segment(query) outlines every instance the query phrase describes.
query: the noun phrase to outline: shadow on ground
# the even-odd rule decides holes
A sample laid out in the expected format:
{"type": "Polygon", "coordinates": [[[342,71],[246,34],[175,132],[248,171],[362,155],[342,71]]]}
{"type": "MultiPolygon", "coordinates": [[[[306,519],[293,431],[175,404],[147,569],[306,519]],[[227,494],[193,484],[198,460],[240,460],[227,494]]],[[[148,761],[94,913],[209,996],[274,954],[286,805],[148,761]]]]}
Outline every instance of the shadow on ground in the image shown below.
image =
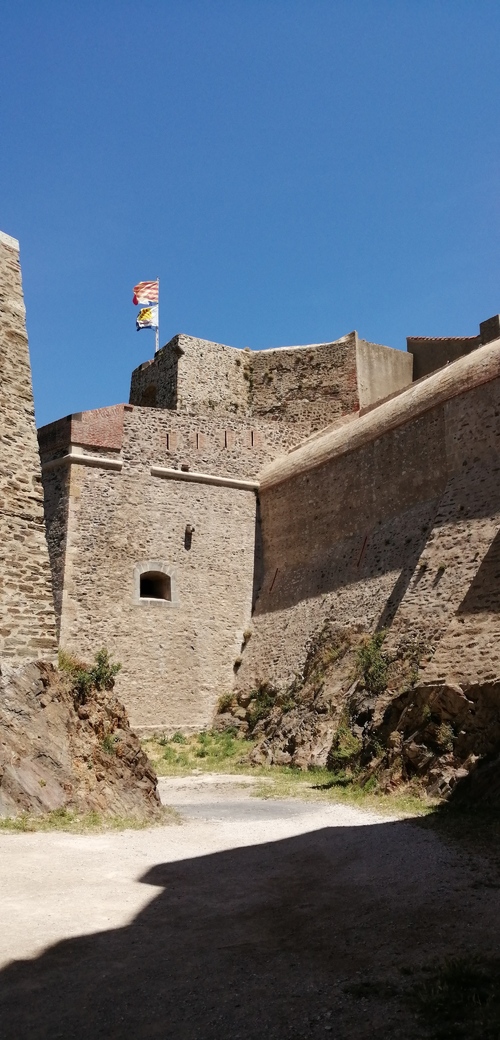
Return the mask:
{"type": "Polygon", "coordinates": [[[500,891],[479,884],[477,872],[458,850],[406,820],[367,826],[328,828],[285,840],[159,865],[142,877],[144,883],[164,888],[128,927],[62,941],[34,960],[11,963],[0,975],[0,1033],[3,1040],[47,1038],[181,1038],[185,1040],[296,1040],[300,1037],[387,1038],[425,1036],[404,998],[405,979],[433,958],[496,947],[500,891]]]}

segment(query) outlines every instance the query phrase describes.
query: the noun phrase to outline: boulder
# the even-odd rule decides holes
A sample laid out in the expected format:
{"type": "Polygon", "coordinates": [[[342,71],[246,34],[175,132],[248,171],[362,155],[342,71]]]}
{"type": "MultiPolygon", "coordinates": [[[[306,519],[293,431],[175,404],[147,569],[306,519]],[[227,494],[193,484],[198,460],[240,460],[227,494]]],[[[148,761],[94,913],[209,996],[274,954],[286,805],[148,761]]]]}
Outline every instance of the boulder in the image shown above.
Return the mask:
{"type": "Polygon", "coordinates": [[[90,691],[84,704],[76,703],[68,679],[47,662],[32,662],[0,676],[0,815],[7,816],[25,812],[36,814],[64,808],[80,812],[96,811],[105,814],[146,818],[158,815],[160,807],[156,775],[136,735],[131,731],[125,709],[111,691],[90,691]]]}

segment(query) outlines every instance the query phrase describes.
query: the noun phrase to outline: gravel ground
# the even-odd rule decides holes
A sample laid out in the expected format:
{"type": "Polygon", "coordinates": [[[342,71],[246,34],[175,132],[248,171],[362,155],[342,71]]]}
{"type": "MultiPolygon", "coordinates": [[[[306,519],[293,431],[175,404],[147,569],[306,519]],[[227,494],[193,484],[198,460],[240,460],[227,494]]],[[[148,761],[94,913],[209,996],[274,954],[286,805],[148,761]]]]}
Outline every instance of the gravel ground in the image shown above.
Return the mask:
{"type": "Polygon", "coordinates": [[[181,1038],[187,1040],[290,1040],[329,1035],[340,1040],[403,1038],[425,1036],[404,998],[409,978],[435,959],[476,949],[498,951],[497,928],[500,894],[487,871],[430,832],[413,823],[334,804],[253,798],[250,778],[204,775],[161,780],[162,798],[181,812],[183,824],[149,830],[80,835],[58,833],[0,834],[1,927],[0,932],[0,1035],[3,1040],[46,1038],[181,1038]]]}

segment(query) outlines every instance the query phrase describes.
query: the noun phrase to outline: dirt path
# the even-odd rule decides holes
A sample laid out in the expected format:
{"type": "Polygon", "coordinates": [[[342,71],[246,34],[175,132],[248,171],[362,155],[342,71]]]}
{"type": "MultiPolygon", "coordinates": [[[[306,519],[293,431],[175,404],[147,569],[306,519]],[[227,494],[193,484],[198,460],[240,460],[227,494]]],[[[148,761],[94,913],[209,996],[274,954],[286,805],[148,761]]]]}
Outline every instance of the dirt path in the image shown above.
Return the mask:
{"type": "Polygon", "coordinates": [[[255,799],[243,778],[201,776],[162,781],[162,798],[179,809],[184,820],[181,826],[89,836],[56,833],[0,834],[1,927],[0,932],[0,1034],[3,1040],[31,1038],[181,1038],[187,1040],[297,1040],[302,1037],[396,1038],[424,1036],[404,1000],[409,973],[451,953],[497,948],[500,891],[455,849],[410,821],[393,820],[342,805],[255,799]]]}

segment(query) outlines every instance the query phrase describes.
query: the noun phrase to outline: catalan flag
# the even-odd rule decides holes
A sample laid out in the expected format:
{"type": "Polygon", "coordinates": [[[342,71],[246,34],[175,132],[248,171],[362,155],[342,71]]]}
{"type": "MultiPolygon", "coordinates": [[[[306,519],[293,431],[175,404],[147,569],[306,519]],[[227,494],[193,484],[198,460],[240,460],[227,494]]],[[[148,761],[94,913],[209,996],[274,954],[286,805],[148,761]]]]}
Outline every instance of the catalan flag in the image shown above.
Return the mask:
{"type": "Polygon", "coordinates": [[[156,306],[146,307],[140,310],[137,315],[136,322],[136,330],[138,331],[144,328],[158,328],[158,313],[159,309],[157,304],[156,306]]]}
{"type": "Polygon", "coordinates": [[[143,281],[134,286],[133,293],[133,305],[144,305],[157,304],[159,301],[159,280],[154,281],[143,281]]]}

